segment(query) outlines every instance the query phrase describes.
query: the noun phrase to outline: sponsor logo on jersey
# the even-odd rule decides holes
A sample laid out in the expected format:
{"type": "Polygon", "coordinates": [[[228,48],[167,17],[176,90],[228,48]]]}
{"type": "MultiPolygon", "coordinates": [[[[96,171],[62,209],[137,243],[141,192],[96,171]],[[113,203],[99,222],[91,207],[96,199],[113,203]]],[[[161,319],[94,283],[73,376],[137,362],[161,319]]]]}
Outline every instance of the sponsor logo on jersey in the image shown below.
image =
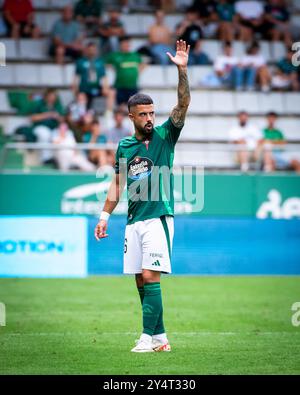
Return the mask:
{"type": "Polygon", "coordinates": [[[149,176],[151,174],[153,166],[153,162],[149,158],[143,157],[135,157],[129,164],[128,177],[133,180],[140,180],[144,178],[149,176]]]}

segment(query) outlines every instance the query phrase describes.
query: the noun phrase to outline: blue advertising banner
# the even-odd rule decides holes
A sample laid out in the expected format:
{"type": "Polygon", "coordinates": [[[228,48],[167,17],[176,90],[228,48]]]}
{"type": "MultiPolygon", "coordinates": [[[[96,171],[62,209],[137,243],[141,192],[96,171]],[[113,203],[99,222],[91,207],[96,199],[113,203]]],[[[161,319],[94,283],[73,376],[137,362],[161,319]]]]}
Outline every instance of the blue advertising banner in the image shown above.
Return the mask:
{"type": "Polygon", "coordinates": [[[87,219],[82,217],[50,217],[46,216],[40,217],[8,216],[0,217],[0,276],[17,277],[83,277],[87,275],[87,219]]]}
{"type": "MultiPolygon", "coordinates": [[[[246,274],[253,275],[300,275],[300,229],[299,220],[279,220],[267,219],[263,221],[253,218],[214,218],[186,216],[175,216],[175,230],[172,259],[172,270],[174,274],[217,274],[242,275],[246,274]]],[[[99,242],[94,239],[94,227],[97,221],[93,219],[89,219],[89,274],[121,274],[123,269],[123,257],[124,233],[126,222],[125,217],[111,215],[108,230],[109,237],[99,242]]]]}

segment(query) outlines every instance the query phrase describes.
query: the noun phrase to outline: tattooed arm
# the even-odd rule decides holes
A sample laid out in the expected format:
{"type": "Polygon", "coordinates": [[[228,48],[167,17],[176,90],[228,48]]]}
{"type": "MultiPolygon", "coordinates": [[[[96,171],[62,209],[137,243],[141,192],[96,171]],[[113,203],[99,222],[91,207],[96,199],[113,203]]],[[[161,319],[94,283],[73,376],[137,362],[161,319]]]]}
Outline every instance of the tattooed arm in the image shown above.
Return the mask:
{"type": "Polygon", "coordinates": [[[182,127],[184,123],[185,118],[190,101],[190,92],[187,73],[188,53],[189,55],[190,46],[186,46],[186,43],[181,40],[177,41],[176,48],[176,54],[174,58],[169,52],[167,54],[173,63],[177,65],[178,69],[179,78],[177,94],[178,94],[178,100],[177,104],[172,111],[170,117],[174,125],[178,127],[182,127]]]}

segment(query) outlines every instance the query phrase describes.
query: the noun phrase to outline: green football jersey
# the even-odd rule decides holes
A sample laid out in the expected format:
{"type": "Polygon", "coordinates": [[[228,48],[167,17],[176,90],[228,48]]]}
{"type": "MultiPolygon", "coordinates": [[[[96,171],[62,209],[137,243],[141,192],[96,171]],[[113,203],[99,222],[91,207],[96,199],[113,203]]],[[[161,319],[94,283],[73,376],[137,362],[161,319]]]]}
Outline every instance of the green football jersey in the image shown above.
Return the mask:
{"type": "Polygon", "coordinates": [[[115,170],[117,174],[127,171],[127,182],[128,212],[127,223],[131,224],[135,222],[153,218],[158,218],[164,215],[174,215],[174,197],[173,193],[174,183],[172,172],[175,145],[179,137],[182,128],[175,127],[170,118],[164,124],[154,127],[151,137],[148,142],[139,140],[134,136],[127,137],[120,140],[116,154],[116,161],[115,170]]]}

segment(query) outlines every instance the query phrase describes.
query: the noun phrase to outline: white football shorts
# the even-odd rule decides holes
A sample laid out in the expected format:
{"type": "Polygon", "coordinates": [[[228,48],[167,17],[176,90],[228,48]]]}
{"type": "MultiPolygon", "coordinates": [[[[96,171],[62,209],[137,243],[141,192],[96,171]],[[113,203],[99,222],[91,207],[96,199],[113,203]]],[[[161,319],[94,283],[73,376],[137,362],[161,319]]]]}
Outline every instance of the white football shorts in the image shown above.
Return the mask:
{"type": "Polygon", "coordinates": [[[124,255],[124,259],[123,272],[126,274],[135,274],[142,273],[142,269],[145,269],[167,273],[171,273],[171,255],[174,231],[174,221],[172,216],[163,216],[161,217],[140,221],[127,225],[125,232],[124,255]]]}

